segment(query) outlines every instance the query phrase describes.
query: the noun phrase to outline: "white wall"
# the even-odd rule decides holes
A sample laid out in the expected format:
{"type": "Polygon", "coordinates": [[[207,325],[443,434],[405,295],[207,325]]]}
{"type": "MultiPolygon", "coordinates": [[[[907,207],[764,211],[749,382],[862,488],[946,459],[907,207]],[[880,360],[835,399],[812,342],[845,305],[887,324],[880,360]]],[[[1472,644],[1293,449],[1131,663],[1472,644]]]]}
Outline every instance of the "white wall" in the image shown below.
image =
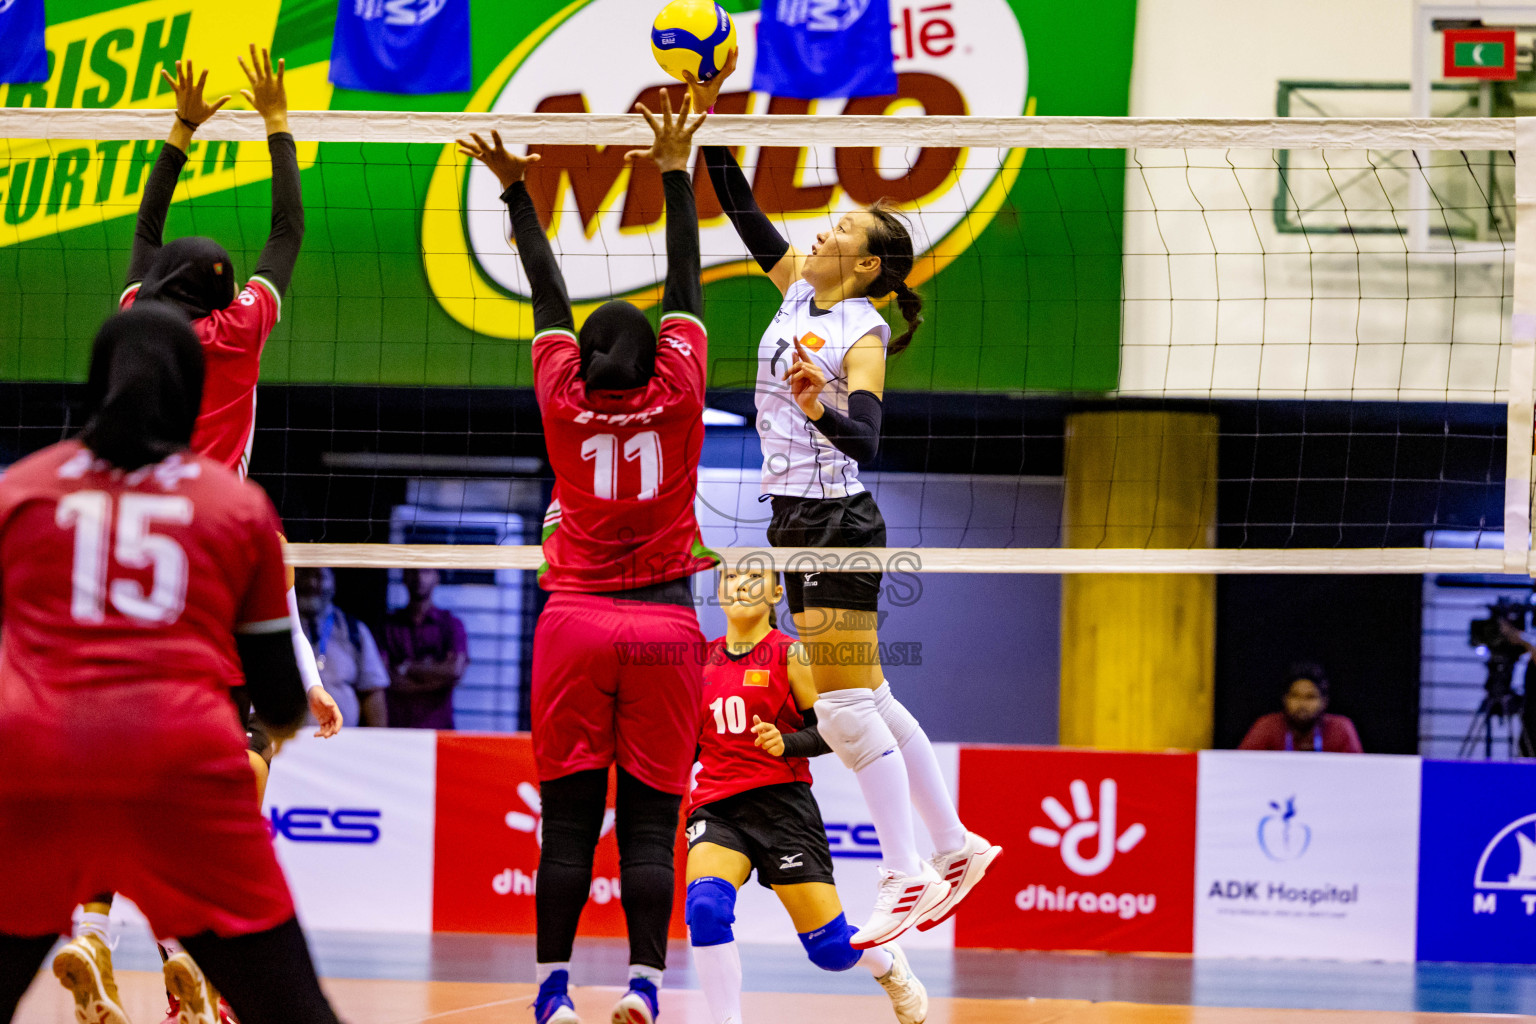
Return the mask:
{"type": "Polygon", "coordinates": [[[1409,77],[1412,3],[1408,0],[1138,0],[1130,111],[1133,116],[1263,117],[1274,115],[1275,84],[1280,79],[1373,79],[1406,81],[1409,77]]]}
{"type": "MultiPolygon", "coordinates": [[[[1437,197],[1429,206],[1432,224],[1444,222],[1443,208],[1466,208],[1460,216],[1476,219],[1489,182],[1460,153],[1433,152],[1431,172],[1421,175],[1411,153],[1368,150],[1290,153],[1290,186],[1308,233],[1278,231],[1271,208],[1281,183],[1274,150],[1137,151],[1129,157],[1126,194],[1122,392],[1134,395],[1256,396],[1425,401],[1497,401],[1507,370],[1508,322],[1513,281],[1512,234],[1506,226],[1470,243],[1433,238],[1425,251],[1410,252],[1405,235],[1414,178],[1427,178],[1437,197]]],[[[1410,79],[1414,6],[1407,0],[1298,0],[1233,3],[1216,0],[1143,0],[1139,5],[1130,113],[1137,116],[1273,117],[1278,80],[1292,79],[1401,81],[1410,79]]],[[[1341,114],[1407,115],[1405,91],[1365,99],[1334,98],[1341,114]]]]}

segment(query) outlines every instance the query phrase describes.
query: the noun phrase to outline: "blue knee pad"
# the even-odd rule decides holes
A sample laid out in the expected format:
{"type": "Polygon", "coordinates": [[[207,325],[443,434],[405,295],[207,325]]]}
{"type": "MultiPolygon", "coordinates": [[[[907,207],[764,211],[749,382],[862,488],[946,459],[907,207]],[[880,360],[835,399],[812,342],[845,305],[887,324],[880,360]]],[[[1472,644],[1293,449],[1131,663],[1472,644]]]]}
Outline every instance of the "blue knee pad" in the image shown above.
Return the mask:
{"type": "Polygon", "coordinates": [[[734,941],[732,927],[737,890],[732,884],[718,877],[702,877],[688,884],[685,905],[685,920],[689,928],[691,944],[698,947],[716,946],[734,941]]]}
{"type": "Polygon", "coordinates": [[[834,972],[847,971],[857,964],[862,956],[862,951],[855,949],[851,946],[850,939],[855,930],[848,925],[844,915],[840,914],[835,920],[815,931],[798,934],[812,964],[822,969],[834,972]]]}

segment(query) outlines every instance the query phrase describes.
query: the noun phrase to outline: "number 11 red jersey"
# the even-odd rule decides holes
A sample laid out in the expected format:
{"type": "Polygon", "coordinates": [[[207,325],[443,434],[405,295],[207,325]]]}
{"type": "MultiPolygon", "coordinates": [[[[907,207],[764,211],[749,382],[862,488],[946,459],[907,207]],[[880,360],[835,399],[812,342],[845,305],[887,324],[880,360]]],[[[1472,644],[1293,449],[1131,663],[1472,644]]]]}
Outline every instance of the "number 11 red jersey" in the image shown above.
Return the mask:
{"type": "Polygon", "coordinates": [[[653,377],[643,389],[588,392],[580,373],[580,359],[576,336],[567,330],[548,330],[534,337],[532,351],[536,389],[555,483],[543,530],[545,564],[538,579],[546,590],[598,593],[629,589],[682,578],[712,567],[719,557],[703,546],[694,512],[699,460],[702,453],[707,341],[702,323],[686,313],[670,312],[662,316],[653,377]]]}

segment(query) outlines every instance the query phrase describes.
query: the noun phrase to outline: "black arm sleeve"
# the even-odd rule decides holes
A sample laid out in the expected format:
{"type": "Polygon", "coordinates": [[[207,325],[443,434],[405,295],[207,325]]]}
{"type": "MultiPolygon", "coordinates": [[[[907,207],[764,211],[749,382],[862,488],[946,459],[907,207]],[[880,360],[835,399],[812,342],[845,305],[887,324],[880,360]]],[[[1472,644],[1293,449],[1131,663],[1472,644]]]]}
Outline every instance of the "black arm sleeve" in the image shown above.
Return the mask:
{"type": "Polygon", "coordinates": [[[143,281],[155,256],[163,246],[163,231],[166,218],[180,174],[188,159],[186,153],[171,144],[163,144],[147,180],[139,209],[127,277],[127,284],[143,281]]]}
{"type": "Polygon", "coordinates": [[[821,736],[817,727],[817,718],[813,707],[801,712],[804,724],[801,729],[783,736],[784,745],[783,758],[814,757],[833,752],[830,747],[821,736]]]}
{"type": "Polygon", "coordinates": [[[302,722],[307,709],[307,697],[298,667],[291,634],[285,630],[279,632],[236,635],[236,644],[246,681],[246,691],[255,712],[275,734],[290,735],[302,722]]]}
{"type": "Polygon", "coordinates": [[[668,268],[661,312],[683,312],[702,318],[703,310],[700,245],[697,215],[691,178],[686,171],[668,171],[663,176],[666,207],[666,241],[668,268]]]}
{"type": "Polygon", "coordinates": [[[287,293],[304,235],[305,221],[295,142],[292,135],[284,131],[269,135],[268,142],[272,165],[271,196],[271,224],[268,238],[258,260],[255,273],[271,282],[282,295],[287,293]]]}
{"type": "Polygon", "coordinates": [[[730,150],[720,146],[704,146],[702,150],[711,181],[721,206],[763,271],[769,273],[789,250],[789,245],[758,206],[746,178],[730,150]]]}
{"type": "Polygon", "coordinates": [[[859,390],[850,394],[848,402],[849,410],[847,415],[838,412],[829,405],[824,405],[823,417],[812,422],[832,445],[858,463],[863,463],[873,458],[878,451],[883,411],[882,401],[869,391],[859,390]]]}
{"type": "Polygon", "coordinates": [[[516,182],[500,196],[509,207],[517,250],[531,287],[535,332],[558,328],[574,332],[574,319],[564,281],[525,184],[516,182]]]}

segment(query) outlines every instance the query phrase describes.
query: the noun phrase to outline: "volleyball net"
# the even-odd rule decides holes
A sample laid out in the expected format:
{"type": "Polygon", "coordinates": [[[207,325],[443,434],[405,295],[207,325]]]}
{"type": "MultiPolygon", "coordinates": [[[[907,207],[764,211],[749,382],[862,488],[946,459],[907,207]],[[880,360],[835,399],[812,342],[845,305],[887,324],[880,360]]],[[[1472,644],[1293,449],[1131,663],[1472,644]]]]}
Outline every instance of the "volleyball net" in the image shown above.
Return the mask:
{"type": "MultiPolygon", "coordinates": [[[[927,303],[913,348],[890,362],[880,458],[862,474],[886,516],[890,539],[881,564],[939,573],[1220,572],[1528,572],[1536,337],[1536,127],[1509,118],[1188,120],[947,116],[944,95],[922,95],[908,117],[850,105],[840,116],[718,114],[695,142],[734,146],[760,205],[802,250],[850,208],[889,196],[910,222],[919,256],[911,281],[927,303]]],[[[493,176],[456,154],[452,140],[491,130],[542,155],[529,181],[580,318],[613,295],[655,310],[666,268],[660,179],[653,167],[627,168],[622,155],[651,139],[637,115],[293,112],[308,222],[304,251],[264,358],[252,471],[285,516],[295,564],[352,567],[432,566],[469,571],[532,569],[550,482],[528,359],[532,309],[493,176]]],[[[5,462],[67,434],[94,333],[122,290],[139,196],[170,117],[168,111],[0,109],[0,409],[5,462]]],[[[706,542],[727,557],[858,569],[850,551],[767,552],[753,397],[761,337],[780,301],[748,256],[700,171],[696,172],[710,344],[709,408],[698,507],[706,542]]],[[[245,277],[267,235],[269,162],[258,116],[229,110],[200,130],[167,224],[167,237],[202,233],[222,241],[245,277]]]]}

